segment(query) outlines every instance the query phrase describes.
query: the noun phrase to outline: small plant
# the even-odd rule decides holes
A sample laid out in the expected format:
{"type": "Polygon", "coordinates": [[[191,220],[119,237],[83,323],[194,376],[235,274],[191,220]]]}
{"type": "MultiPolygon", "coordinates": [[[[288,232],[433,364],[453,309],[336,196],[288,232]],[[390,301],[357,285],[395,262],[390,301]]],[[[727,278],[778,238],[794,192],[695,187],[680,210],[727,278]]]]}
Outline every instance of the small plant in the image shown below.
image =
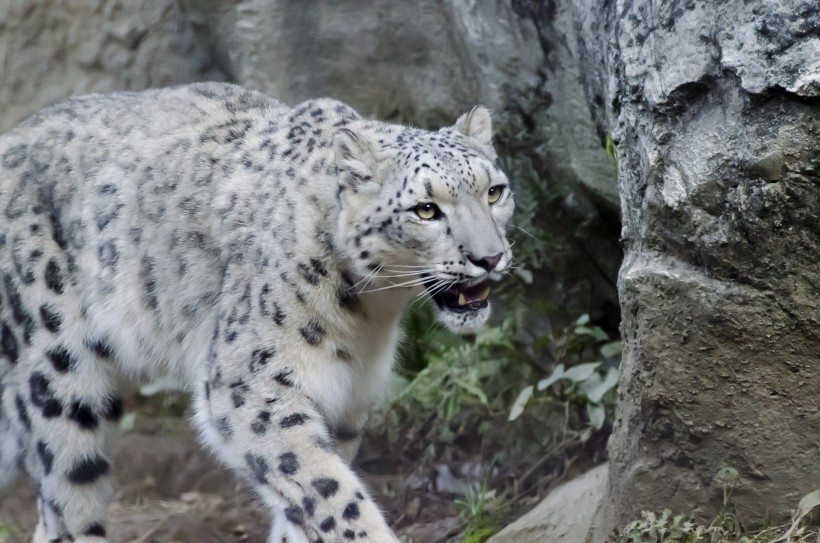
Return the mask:
{"type": "Polygon", "coordinates": [[[787,543],[809,541],[812,535],[816,537],[815,541],[820,541],[820,531],[816,530],[811,530],[802,524],[811,514],[820,511],[820,488],[804,496],[800,501],[792,523],[788,528],[785,534],[771,543],[787,543]]]}
{"type": "Polygon", "coordinates": [[[596,429],[603,427],[607,417],[607,410],[611,409],[614,399],[614,390],[617,384],[617,365],[620,359],[621,349],[620,341],[610,341],[606,333],[599,327],[590,324],[589,315],[583,315],[567,328],[563,336],[556,344],[558,348],[557,359],[566,361],[557,364],[550,375],[522,389],[510,409],[509,420],[513,421],[520,417],[531,403],[536,403],[546,395],[548,399],[555,397],[564,398],[585,407],[589,425],[596,429]],[[569,361],[582,359],[589,350],[598,355],[602,360],[591,362],[582,362],[568,367],[569,361]]]}
{"type": "Polygon", "coordinates": [[[497,498],[494,490],[489,490],[487,478],[479,488],[471,485],[466,485],[463,497],[455,500],[456,505],[460,507],[462,517],[466,524],[463,543],[482,543],[499,529],[496,516],[491,507],[497,498]]]}
{"type": "Polygon", "coordinates": [[[499,326],[485,328],[476,335],[473,342],[451,335],[438,328],[430,328],[430,335],[421,337],[422,344],[417,343],[407,348],[421,349],[426,363],[395,401],[399,402],[411,399],[427,407],[434,407],[442,414],[445,422],[450,420],[466,406],[489,406],[488,388],[491,381],[506,374],[502,371],[519,359],[518,351],[512,342],[514,322],[512,318],[508,318],[499,326]]]}
{"type": "Polygon", "coordinates": [[[3,543],[11,540],[20,533],[16,526],[10,523],[4,522],[0,522],[0,543],[3,543]]]}
{"type": "Polygon", "coordinates": [[[607,135],[605,143],[605,149],[607,154],[613,161],[617,160],[615,153],[614,143],[610,135],[607,135]]]}
{"type": "Polygon", "coordinates": [[[700,524],[690,515],[674,515],[667,509],[660,514],[645,511],[641,513],[641,519],[627,525],[616,540],[617,543],[815,543],[820,541],[820,533],[816,527],[812,528],[802,525],[810,514],[820,508],[820,490],[808,494],[800,501],[792,524],[755,530],[749,530],[740,522],[731,499],[732,493],[740,478],[738,471],[731,467],[725,467],[716,474],[715,479],[723,488],[723,503],[720,511],[708,526],[700,524]]]}
{"type": "Polygon", "coordinates": [[[659,515],[652,512],[642,512],[640,520],[630,523],[624,530],[624,535],[620,541],[624,543],[656,543],[667,542],[694,543],[698,541],[702,541],[707,529],[699,525],[690,517],[682,515],[672,515],[671,510],[666,509],[659,515]]]}

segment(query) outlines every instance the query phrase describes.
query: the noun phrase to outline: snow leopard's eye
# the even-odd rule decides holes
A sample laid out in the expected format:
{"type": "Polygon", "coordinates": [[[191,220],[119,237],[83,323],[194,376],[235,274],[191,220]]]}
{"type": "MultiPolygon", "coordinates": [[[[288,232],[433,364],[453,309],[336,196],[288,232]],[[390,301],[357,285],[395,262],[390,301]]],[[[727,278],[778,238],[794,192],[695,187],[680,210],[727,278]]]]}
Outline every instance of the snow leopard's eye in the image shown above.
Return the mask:
{"type": "Polygon", "coordinates": [[[488,192],[488,201],[490,205],[494,204],[499,201],[504,191],[504,185],[497,185],[490,188],[488,192]]]}
{"type": "Polygon", "coordinates": [[[417,205],[415,209],[416,214],[422,219],[427,220],[433,220],[438,218],[441,216],[441,212],[439,208],[434,204],[429,202],[425,202],[417,205]]]}

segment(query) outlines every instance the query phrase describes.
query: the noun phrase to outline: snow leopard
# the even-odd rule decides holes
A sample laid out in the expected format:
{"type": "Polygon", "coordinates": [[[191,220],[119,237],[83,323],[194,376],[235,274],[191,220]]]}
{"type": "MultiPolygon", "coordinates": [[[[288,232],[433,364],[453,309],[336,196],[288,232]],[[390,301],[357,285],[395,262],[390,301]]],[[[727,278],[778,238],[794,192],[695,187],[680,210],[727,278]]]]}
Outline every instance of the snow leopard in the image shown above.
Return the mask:
{"type": "Polygon", "coordinates": [[[513,255],[506,231],[515,206],[508,179],[497,165],[489,110],[477,106],[448,127],[431,131],[365,119],[344,103],[324,98],[289,107],[261,93],[224,83],[203,83],[166,89],[74,97],[34,114],[0,138],[0,380],[2,387],[0,478],[8,482],[20,465],[37,481],[39,518],[34,542],[105,543],[107,508],[113,497],[112,465],[124,385],[170,375],[192,391],[192,421],[204,445],[253,488],[272,515],[269,543],[398,542],[352,464],[370,408],[384,395],[393,369],[403,314],[414,299],[429,298],[444,326],[459,334],[473,333],[488,319],[490,285],[510,270],[513,255]]]}

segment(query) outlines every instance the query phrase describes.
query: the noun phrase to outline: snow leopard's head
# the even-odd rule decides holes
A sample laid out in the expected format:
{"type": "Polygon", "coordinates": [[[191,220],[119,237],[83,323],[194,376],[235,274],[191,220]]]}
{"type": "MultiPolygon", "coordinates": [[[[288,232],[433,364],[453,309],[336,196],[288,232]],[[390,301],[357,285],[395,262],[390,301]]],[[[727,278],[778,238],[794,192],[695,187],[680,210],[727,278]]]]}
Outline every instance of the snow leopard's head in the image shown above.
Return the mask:
{"type": "Polygon", "coordinates": [[[353,122],[334,136],[334,153],[339,174],[341,211],[336,238],[349,258],[351,267],[361,280],[358,289],[363,292],[387,288],[423,290],[435,301],[439,320],[453,332],[473,333],[488,319],[490,282],[499,280],[512,263],[511,245],[504,234],[515,208],[508,180],[495,164],[490,114],[485,108],[477,107],[457,120],[456,125],[433,132],[366,121],[353,122]]]}

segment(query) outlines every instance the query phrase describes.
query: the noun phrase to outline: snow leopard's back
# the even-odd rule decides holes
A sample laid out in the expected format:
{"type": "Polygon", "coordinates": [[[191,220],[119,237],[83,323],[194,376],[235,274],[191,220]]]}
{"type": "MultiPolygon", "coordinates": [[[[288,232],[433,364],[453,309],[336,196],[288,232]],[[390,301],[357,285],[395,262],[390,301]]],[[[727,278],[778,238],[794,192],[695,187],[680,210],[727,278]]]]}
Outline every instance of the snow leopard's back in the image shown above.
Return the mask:
{"type": "Polygon", "coordinates": [[[140,359],[125,365],[131,369],[158,368],[185,373],[174,366],[185,350],[196,349],[203,339],[189,332],[176,343],[154,344],[147,339],[182,334],[204,320],[203,301],[216,298],[223,253],[213,231],[213,209],[220,194],[220,180],[232,174],[241,160],[231,145],[253,126],[249,119],[275,121],[289,110],[264,95],[225,84],[205,84],[164,90],[73,98],[35,114],[0,139],[0,241],[3,253],[0,265],[6,299],[2,309],[5,343],[28,343],[35,327],[23,313],[20,290],[45,286],[44,297],[55,284],[77,282],[83,299],[76,301],[88,315],[60,315],[65,322],[87,321],[91,336],[120,335],[124,345],[140,359]],[[165,316],[151,323],[137,315],[145,308],[158,309],[165,316]],[[159,299],[159,288],[180,294],[173,302],[159,299]]]}

